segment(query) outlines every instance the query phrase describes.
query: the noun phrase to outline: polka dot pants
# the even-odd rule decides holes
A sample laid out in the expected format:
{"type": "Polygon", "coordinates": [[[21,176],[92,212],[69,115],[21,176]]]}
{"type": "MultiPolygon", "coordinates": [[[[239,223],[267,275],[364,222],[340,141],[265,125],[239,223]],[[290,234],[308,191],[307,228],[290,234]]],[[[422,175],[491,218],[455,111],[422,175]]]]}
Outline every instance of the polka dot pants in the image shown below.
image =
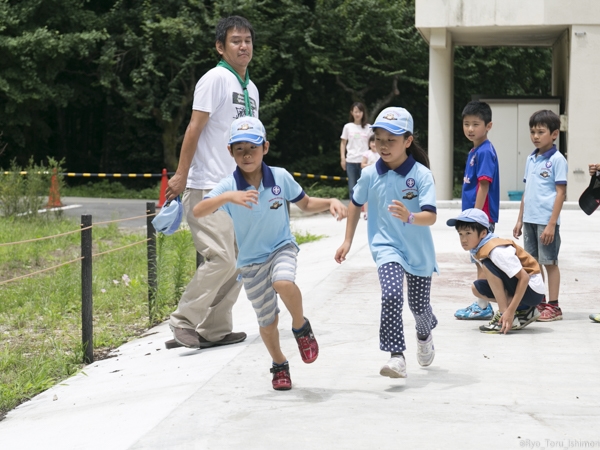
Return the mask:
{"type": "Polygon", "coordinates": [[[404,336],[402,316],[403,304],[403,280],[406,273],[408,305],[415,318],[417,334],[428,335],[438,322],[432,311],[430,300],[431,277],[421,277],[407,273],[399,263],[388,263],[379,267],[378,272],[382,293],[382,304],[380,328],[380,349],[387,352],[402,352],[406,349],[404,336]]]}

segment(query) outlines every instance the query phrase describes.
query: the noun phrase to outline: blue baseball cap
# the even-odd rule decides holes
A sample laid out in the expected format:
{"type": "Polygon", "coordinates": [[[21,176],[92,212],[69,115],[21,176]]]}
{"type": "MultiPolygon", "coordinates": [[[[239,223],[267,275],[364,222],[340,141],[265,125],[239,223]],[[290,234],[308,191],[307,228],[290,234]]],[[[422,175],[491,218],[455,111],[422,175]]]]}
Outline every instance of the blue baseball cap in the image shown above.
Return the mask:
{"type": "Polygon", "coordinates": [[[448,226],[455,226],[457,221],[466,222],[478,223],[489,229],[490,225],[489,220],[486,214],[482,210],[474,208],[463,210],[460,215],[454,218],[450,219],[446,222],[448,226]]]}
{"type": "Polygon", "coordinates": [[[232,123],[230,129],[230,136],[228,144],[230,145],[235,143],[244,142],[249,142],[256,145],[260,145],[264,143],[266,139],[266,132],[262,123],[256,118],[247,116],[236,119],[232,123]]]}
{"type": "Polygon", "coordinates": [[[407,132],[413,133],[413,129],[414,125],[412,116],[406,109],[399,107],[388,107],[380,112],[371,128],[382,128],[395,135],[401,135],[407,132]]]}
{"type": "Polygon", "coordinates": [[[157,215],[152,219],[152,224],[156,231],[160,232],[166,235],[171,235],[177,231],[181,222],[183,214],[183,206],[178,195],[177,198],[165,204],[157,215]]]}

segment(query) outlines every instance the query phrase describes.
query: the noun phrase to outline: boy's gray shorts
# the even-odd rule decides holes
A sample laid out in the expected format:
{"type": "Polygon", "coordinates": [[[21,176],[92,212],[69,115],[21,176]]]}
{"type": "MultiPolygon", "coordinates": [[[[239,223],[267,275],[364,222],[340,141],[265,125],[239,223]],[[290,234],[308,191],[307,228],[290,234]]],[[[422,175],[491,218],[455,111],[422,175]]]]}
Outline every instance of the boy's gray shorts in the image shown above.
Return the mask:
{"type": "Polygon", "coordinates": [[[523,223],[523,233],[524,243],[523,247],[525,251],[532,255],[541,265],[558,265],[558,255],[561,242],[559,230],[559,226],[555,226],[555,233],[553,242],[548,245],[542,245],[540,238],[547,225],[543,225],[528,223],[523,223]]]}
{"type": "Polygon", "coordinates": [[[241,268],[241,273],[247,297],[251,302],[257,316],[259,326],[265,327],[273,323],[277,315],[280,311],[277,304],[277,294],[273,287],[273,283],[277,281],[286,281],[295,282],[296,264],[298,250],[296,246],[290,243],[273,252],[264,263],[250,265],[241,268]]]}

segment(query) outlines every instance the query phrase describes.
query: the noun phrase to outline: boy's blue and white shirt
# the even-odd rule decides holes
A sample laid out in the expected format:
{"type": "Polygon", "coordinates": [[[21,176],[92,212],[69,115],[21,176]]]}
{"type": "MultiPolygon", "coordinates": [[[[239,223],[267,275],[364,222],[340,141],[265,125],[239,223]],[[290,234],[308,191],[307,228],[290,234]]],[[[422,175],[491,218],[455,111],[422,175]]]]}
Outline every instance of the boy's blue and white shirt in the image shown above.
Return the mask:
{"type": "MultiPolygon", "coordinates": [[[[285,201],[297,202],[305,196],[303,189],[285,169],[267,166],[263,161],[262,166],[263,178],[258,189],[259,195],[258,204],[250,204],[251,210],[240,205],[228,203],[219,208],[229,214],[232,218],[238,249],[237,267],[241,267],[265,262],[271,253],[289,243],[297,244],[290,230],[290,221],[285,201]]],[[[218,184],[205,198],[212,198],[229,191],[242,190],[251,190],[256,189],[246,182],[240,169],[236,168],[233,174],[222,180],[218,184]]]]}
{"type": "MultiPolygon", "coordinates": [[[[525,169],[524,180],[525,184],[523,221],[527,223],[546,225],[550,219],[556,196],[556,185],[566,185],[567,181],[568,165],[566,160],[555,146],[538,157],[539,150],[537,148],[527,159],[525,169]]],[[[557,225],[560,225],[560,215],[557,221],[557,225]]]]}
{"type": "Polygon", "coordinates": [[[435,257],[435,252],[430,227],[408,224],[392,216],[388,209],[393,200],[399,200],[412,212],[428,211],[437,212],[434,180],[430,170],[416,161],[410,154],[407,160],[395,170],[389,169],[381,158],[374,164],[363,169],[359,180],[353,191],[352,202],[359,207],[368,202],[369,209],[368,230],[368,239],[373,258],[378,267],[385,263],[398,262],[408,273],[418,276],[431,276],[433,272],[439,272],[435,257]]]}
{"type": "Polygon", "coordinates": [[[489,140],[485,140],[482,144],[474,148],[469,152],[465,168],[462,189],[462,210],[475,207],[476,199],[479,188],[479,182],[481,179],[486,180],[490,183],[488,194],[482,209],[486,214],[491,223],[497,223],[499,218],[500,192],[500,183],[498,157],[494,147],[489,140]]]}

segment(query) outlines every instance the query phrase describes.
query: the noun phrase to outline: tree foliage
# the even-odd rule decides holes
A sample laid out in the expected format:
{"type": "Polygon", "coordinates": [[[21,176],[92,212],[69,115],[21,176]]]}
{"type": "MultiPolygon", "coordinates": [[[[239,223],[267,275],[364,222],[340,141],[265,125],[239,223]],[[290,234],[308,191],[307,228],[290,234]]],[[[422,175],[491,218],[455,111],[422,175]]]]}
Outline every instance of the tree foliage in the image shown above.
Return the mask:
{"type": "MultiPolygon", "coordinates": [[[[402,105],[412,112],[422,145],[427,143],[428,46],[414,27],[414,0],[172,0],[0,0],[0,132],[3,140],[0,167],[15,158],[23,165],[32,157],[41,162],[48,156],[65,160],[65,167],[70,171],[157,172],[163,167],[173,169],[190,114],[194,88],[198,79],[219,61],[214,46],[214,27],[220,18],[233,13],[248,17],[256,31],[254,55],[249,71],[261,94],[260,119],[265,123],[272,146],[266,161],[296,171],[339,175],[339,136],[353,101],[362,101],[368,106],[370,122],[385,105],[402,105]]],[[[455,54],[456,162],[460,174],[467,146],[460,129],[460,111],[472,95],[547,95],[550,91],[550,49],[458,47],[455,54]]]]}

